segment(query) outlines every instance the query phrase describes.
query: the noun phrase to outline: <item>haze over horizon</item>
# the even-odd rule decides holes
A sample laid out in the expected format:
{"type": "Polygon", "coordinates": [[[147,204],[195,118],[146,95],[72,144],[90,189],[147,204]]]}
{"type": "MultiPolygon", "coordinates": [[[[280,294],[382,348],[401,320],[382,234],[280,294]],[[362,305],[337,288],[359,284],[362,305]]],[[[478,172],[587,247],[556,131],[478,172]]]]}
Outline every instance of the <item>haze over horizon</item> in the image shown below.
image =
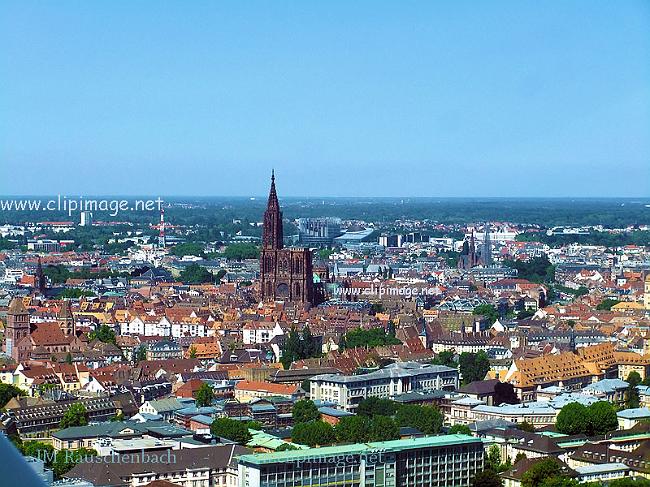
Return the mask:
{"type": "Polygon", "coordinates": [[[421,1],[304,4],[299,2],[249,3],[178,2],[170,4],[117,2],[83,4],[65,1],[48,4],[26,1],[0,5],[0,159],[3,170],[0,195],[95,195],[266,196],[271,168],[276,168],[279,197],[603,197],[649,197],[650,193],[650,7],[647,2],[601,3],[574,1],[548,5],[525,2],[435,4],[421,1]]]}

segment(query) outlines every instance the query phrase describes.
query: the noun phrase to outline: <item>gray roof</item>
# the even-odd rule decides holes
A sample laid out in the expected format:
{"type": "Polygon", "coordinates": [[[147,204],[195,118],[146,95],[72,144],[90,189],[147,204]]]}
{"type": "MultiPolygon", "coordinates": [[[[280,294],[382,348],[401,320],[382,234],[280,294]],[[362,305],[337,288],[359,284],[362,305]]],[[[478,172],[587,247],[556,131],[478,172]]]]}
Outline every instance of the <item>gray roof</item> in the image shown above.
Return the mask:
{"type": "Polygon", "coordinates": [[[617,416],[624,419],[639,419],[646,418],[650,417],[650,408],[645,407],[639,408],[627,409],[617,412],[617,416]]]}
{"type": "Polygon", "coordinates": [[[449,372],[453,372],[457,373],[457,369],[439,365],[420,364],[416,362],[405,362],[392,364],[382,369],[370,373],[350,376],[338,374],[324,374],[315,376],[310,380],[315,381],[326,381],[344,384],[362,381],[369,381],[395,378],[416,377],[420,375],[431,374],[441,374],[449,372]]]}
{"type": "Polygon", "coordinates": [[[180,402],[177,398],[168,398],[164,399],[161,399],[149,401],[149,405],[153,408],[158,412],[165,412],[176,411],[184,408],[186,406],[180,402]]]}
{"type": "Polygon", "coordinates": [[[66,428],[53,433],[52,436],[60,440],[69,440],[86,438],[105,437],[109,437],[113,438],[124,437],[137,436],[154,431],[159,433],[167,429],[173,437],[180,432],[184,434],[191,434],[191,431],[183,430],[165,421],[148,421],[143,423],[132,421],[122,421],[120,422],[109,422],[66,428]]]}
{"type": "MultiPolygon", "coordinates": [[[[235,469],[236,463],[235,457],[251,451],[239,445],[229,444],[192,448],[171,451],[159,455],[173,455],[173,461],[159,462],[154,465],[156,473],[163,474],[200,469],[224,469],[228,466],[235,469]]],[[[103,462],[83,462],[77,465],[64,475],[65,478],[79,478],[89,481],[95,485],[110,486],[122,486],[131,483],[124,481],[133,475],[152,471],[152,464],[144,456],[152,453],[137,453],[120,456],[126,460],[121,461],[115,460],[103,462]]]]}

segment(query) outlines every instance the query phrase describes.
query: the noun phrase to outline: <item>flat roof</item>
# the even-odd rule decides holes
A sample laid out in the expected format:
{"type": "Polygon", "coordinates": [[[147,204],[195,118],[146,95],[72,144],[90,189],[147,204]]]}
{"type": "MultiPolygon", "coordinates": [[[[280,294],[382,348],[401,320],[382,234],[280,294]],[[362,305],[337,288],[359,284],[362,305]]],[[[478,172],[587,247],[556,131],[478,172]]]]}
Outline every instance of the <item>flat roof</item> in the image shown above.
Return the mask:
{"type": "Polygon", "coordinates": [[[238,457],[238,462],[256,465],[279,463],[301,460],[316,460],[338,455],[371,454],[381,451],[382,453],[429,447],[437,447],[467,444],[482,444],[482,440],[468,435],[456,434],[452,435],[429,436],[379,442],[361,443],[346,445],[312,448],[308,450],[242,455],[238,457]]]}
{"type": "Polygon", "coordinates": [[[630,468],[626,465],[622,463],[605,463],[603,464],[596,464],[573,468],[577,473],[583,475],[595,473],[601,473],[612,472],[622,470],[629,470],[630,468]]]}

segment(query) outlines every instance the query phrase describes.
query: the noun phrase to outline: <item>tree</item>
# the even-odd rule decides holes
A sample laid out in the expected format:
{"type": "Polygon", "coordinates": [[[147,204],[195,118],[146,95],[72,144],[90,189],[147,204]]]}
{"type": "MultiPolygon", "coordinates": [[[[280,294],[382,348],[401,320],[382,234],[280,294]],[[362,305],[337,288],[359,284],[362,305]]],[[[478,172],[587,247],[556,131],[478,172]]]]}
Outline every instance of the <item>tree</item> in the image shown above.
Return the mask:
{"type": "Polygon", "coordinates": [[[193,344],[189,349],[189,358],[194,359],[197,357],[197,351],[195,346],[193,344]]]}
{"type": "Polygon", "coordinates": [[[64,290],[64,291],[57,295],[57,299],[62,299],[66,298],[71,299],[76,299],[82,297],[94,297],[96,294],[91,291],[86,289],[76,288],[68,288],[64,290]]]}
{"type": "Polygon", "coordinates": [[[527,459],[527,457],[523,452],[519,452],[515,457],[514,464],[517,464],[520,460],[527,459]]]}
{"type": "Polygon", "coordinates": [[[477,353],[463,352],[459,358],[459,368],[463,379],[463,383],[466,384],[476,381],[484,380],[485,377],[490,368],[489,358],[485,352],[481,350],[477,353]]]}
{"type": "Polygon", "coordinates": [[[17,397],[26,395],[26,392],[21,389],[9,384],[0,383],[0,409],[4,408],[7,403],[14,397],[17,397]]]}
{"type": "Polygon", "coordinates": [[[246,421],[245,424],[248,429],[251,430],[261,431],[263,428],[262,424],[258,421],[246,421]]]}
{"type": "Polygon", "coordinates": [[[282,352],[280,360],[285,370],[288,370],[294,361],[298,360],[300,348],[300,339],[296,329],[293,324],[285,340],[282,348],[282,352]]]}
{"type": "Polygon", "coordinates": [[[374,348],[389,345],[398,345],[402,342],[395,337],[388,334],[384,328],[378,328],[364,329],[359,327],[353,330],[349,331],[343,336],[342,341],[343,348],[356,348],[360,347],[367,348],[374,348]]]}
{"type": "Polygon", "coordinates": [[[541,483],[539,487],[575,487],[584,486],[584,484],[581,484],[578,480],[564,476],[555,476],[544,479],[541,483]]]}
{"type": "Polygon", "coordinates": [[[227,273],[228,272],[224,269],[219,269],[214,277],[215,277],[215,281],[217,284],[221,284],[222,280],[222,279],[227,273]]]}
{"type": "Polygon", "coordinates": [[[54,449],[52,445],[44,443],[37,441],[25,441],[19,449],[24,456],[28,456],[44,460],[46,467],[51,468],[53,461],[53,456],[54,449]]]}
{"type": "Polygon", "coordinates": [[[238,443],[244,445],[250,441],[252,437],[245,423],[229,418],[221,418],[215,419],[210,426],[210,430],[213,436],[225,438],[238,443]]]}
{"type": "Polygon", "coordinates": [[[137,363],[146,360],[146,357],[147,349],[145,345],[140,345],[134,354],[134,362],[137,363]]]}
{"type": "Polygon", "coordinates": [[[631,371],[628,375],[627,379],[628,385],[626,397],[626,409],[632,409],[640,407],[640,401],[639,392],[637,387],[642,381],[640,374],[635,371],[631,371]]]}
{"type": "Polygon", "coordinates": [[[281,445],[275,450],[276,452],[289,451],[297,450],[299,449],[295,446],[289,443],[286,443],[286,442],[281,445]]]}
{"type": "Polygon", "coordinates": [[[619,303],[620,303],[620,301],[615,299],[611,299],[607,298],[600,302],[596,307],[597,310],[603,310],[610,311],[612,307],[619,303]]]}
{"type": "Polygon", "coordinates": [[[499,445],[491,445],[488,450],[485,461],[485,466],[486,470],[490,469],[496,472],[499,472],[499,468],[501,464],[501,451],[499,445]]]}
{"type": "Polygon", "coordinates": [[[561,476],[563,472],[562,464],[556,458],[550,457],[538,462],[531,466],[522,476],[522,487],[540,487],[546,479],[561,476]]]}
{"type": "Polygon", "coordinates": [[[490,304],[485,303],[475,307],[472,312],[473,316],[474,315],[484,316],[488,320],[490,324],[494,324],[493,323],[498,320],[499,314],[495,306],[490,304]]]}
{"type": "Polygon", "coordinates": [[[436,358],[433,359],[432,364],[437,365],[441,365],[456,368],[458,364],[455,360],[455,352],[452,350],[443,350],[438,354],[436,358]]]}
{"type": "Polygon", "coordinates": [[[179,277],[182,282],[190,284],[196,284],[211,283],[214,281],[214,277],[206,268],[201,266],[197,264],[191,264],[182,271],[181,272],[179,277]]]}
{"type": "Polygon", "coordinates": [[[573,402],[563,406],[556,420],[556,429],[561,433],[572,435],[584,433],[588,430],[589,421],[587,408],[579,403],[573,402]]]}
{"type": "Polygon", "coordinates": [[[458,434],[471,435],[472,433],[470,429],[467,425],[457,424],[455,425],[454,425],[449,429],[447,434],[458,434]]]}
{"type": "Polygon", "coordinates": [[[346,443],[360,443],[369,441],[370,420],[366,417],[356,415],[343,417],[339,421],[334,428],[337,442],[346,443]]]}
{"type": "Polygon", "coordinates": [[[100,325],[97,329],[90,332],[88,336],[91,341],[96,339],[104,343],[109,343],[116,344],[116,336],[115,332],[112,328],[107,325],[100,325]]]}
{"type": "MultiPolygon", "coordinates": [[[[624,478],[616,479],[612,480],[608,483],[609,487],[650,487],[650,480],[643,478],[638,477],[636,478],[631,478],[624,478]]],[[[590,483],[586,485],[588,485],[591,487],[596,487],[596,483],[590,483]]],[[[586,484],[582,484],[583,486],[586,484]]]]}
{"type": "Polygon", "coordinates": [[[526,279],[532,282],[539,283],[549,283],[554,281],[555,273],[555,267],[550,262],[547,256],[545,255],[539,257],[535,257],[527,261],[511,261],[505,260],[504,265],[517,269],[519,278],[526,279]]]}
{"type": "Polygon", "coordinates": [[[431,406],[423,406],[406,404],[400,407],[395,416],[395,420],[400,427],[410,427],[415,428],[426,434],[435,434],[441,431],[443,420],[443,416],[437,407],[431,406]]]}
{"type": "Polygon", "coordinates": [[[114,416],[109,420],[112,422],[119,422],[124,421],[125,417],[122,411],[118,411],[115,416],[114,416]]]}
{"type": "Polygon", "coordinates": [[[330,256],[334,253],[333,249],[326,248],[328,249],[322,249],[318,250],[317,254],[319,258],[325,261],[329,260],[330,256]]]}
{"type": "Polygon", "coordinates": [[[68,364],[72,364],[73,362],[73,358],[71,353],[69,351],[66,355],[65,363],[66,362],[68,364]]]}
{"type": "Polygon", "coordinates": [[[93,449],[88,449],[83,447],[76,450],[62,450],[58,451],[52,464],[52,468],[55,478],[59,479],[76,465],[85,459],[93,456],[97,456],[97,451],[93,449]]]}
{"type": "Polygon", "coordinates": [[[533,424],[527,421],[523,421],[523,422],[517,424],[517,428],[522,431],[533,433],[535,432],[535,428],[533,424]]]}
{"type": "Polygon", "coordinates": [[[198,389],[196,393],[196,407],[202,407],[211,406],[214,394],[212,387],[208,384],[204,382],[198,389]]]}
{"type": "Polygon", "coordinates": [[[490,469],[487,469],[483,471],[476,474],[471,483],[472,487],[503,487],[503,482],[500,476],[494,471],[490,469]]]}
{"type": "Polygon", "coordinates": [[[400,438],[399,428],[396,422],[391,417],[380,415],[376,415],[370,420],[369,435],[369,441],[386,441],[398,439],[400,438]]]}
{"type": "Polygon", "coordinates": [[[80,403],[73,403],[67,410],[64,414],[60,422],[59,427],[62,429],[70,427],[79,426],[83,426],[88,424],[88,420],[86,407],[80,403]]]}
{"type": "Polygon", "coordinates": [[[357,407],[357,414],[364,416],[373,416],[377,415],[388,416],[393,416],[397,410],[398,406],[396,402],[386,399],[371,396],[362,400],[357,407]]]}
{"type": "Polygon", "coordinates": [[[309,358],[319,356],[321,352],[318,348],[318,343],[315,338],[312,334],[310,328],[306,324],[302,331],[301,338],[299,344],[299,358],[309,358]]]}
{"type": "Polygon", "coordinates": [[[171,248],[170,253],[171,254],[178,257],[190,256],[203,257],[204,255],[204,246],[201,244],[193,242],[187,242],[185,243],[181,243],[176,245],[171,248]]]}
{"type": "Polygon", "coordinates": [[[333,444],[336,440],[336,435],[332,426],[328,423],[319,420],[317,421],[299,423],[294,426],[292,433],[292,441],[294,442],[312,447],[333,444]]]}
{"type": "Polygon", "coordinates": [[[608,401],[599,401],[588,406],[588,414],[589,426],[587,432],[588,435],[598,435],[608,433],[617,429],[618,427],[618,421],[615,408],[608,401]]]}
{"type": "Polygon", "coordinates": [[[309,422],[318,420],[321,416],[316,406],[313,401],[306,399],[302,399],[295,402],[292,409],[292,413],[293,419],[295,424],[309,422]]]}
{"type": "Polygon", "coordinates": [[[494,388],[495,394],[494,403],[498,405],[503,403],[510,404],[515,404],[519,403],[519,399],[516,394],[513,385],[507,382],[497,382],[494,388]]]}
{"type": "Polygon", "coordinates": [[[253,244],[247,243],[238,243],[230,245],[225,249],[224,254],[225,257],[230,260],[234,260],[255,259],[259,258],[259,248],[253,244]]]}
{"type": "Polygon", "coordinates": [[[309,358],[321,356],[321,351],[319,347],[319,341],[312,335],[308,326],[305,327],[300,335],[294,325],[292,326],[282,348],[282,353],[280,361],[285,369],[289,369],[291,365],[294,361],[309,358]]]}

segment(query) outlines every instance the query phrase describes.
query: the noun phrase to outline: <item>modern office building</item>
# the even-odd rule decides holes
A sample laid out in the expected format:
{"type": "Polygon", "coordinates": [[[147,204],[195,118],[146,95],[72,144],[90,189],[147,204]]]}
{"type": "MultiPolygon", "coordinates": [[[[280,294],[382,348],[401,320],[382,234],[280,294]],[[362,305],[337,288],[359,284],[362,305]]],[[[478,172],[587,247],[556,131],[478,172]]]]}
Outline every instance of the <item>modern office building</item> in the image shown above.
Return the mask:
{"type": "Polygon", "coordinates": [[[331,246],[334,238],[342,235],[341,226],[341,222],[340,218],[325,217],[321,218],[302,218],[298,219],[298,223],[299,239],[300,243],[310,247],[316,247],[331,246]]]}
{"type": "Polygon", "coordinates": [[[402,394],[415,391],[454,390],[458,387],[458,369],[437,365],[422,364],[414,362],[405,362],[392,364],[380,370],[365,374],[355,375],[330,374],[316,375],[310,379],[310,396],[312,400],[317,400],[333,402],[343,409],[350,411],[354,411],[362,400],[370,396],[385,398],[389,398],[402,394]]]}
{"type": "Polygon", "coordinates": [[[239,487],[382,487],[424,487],[469,486],[476,473],[482,471],[484,466],[484,448],[481,439],[465,435],[445,435],[361,444],[356,444],[262,454],[243,455],[238,457],[239,487]]]}

